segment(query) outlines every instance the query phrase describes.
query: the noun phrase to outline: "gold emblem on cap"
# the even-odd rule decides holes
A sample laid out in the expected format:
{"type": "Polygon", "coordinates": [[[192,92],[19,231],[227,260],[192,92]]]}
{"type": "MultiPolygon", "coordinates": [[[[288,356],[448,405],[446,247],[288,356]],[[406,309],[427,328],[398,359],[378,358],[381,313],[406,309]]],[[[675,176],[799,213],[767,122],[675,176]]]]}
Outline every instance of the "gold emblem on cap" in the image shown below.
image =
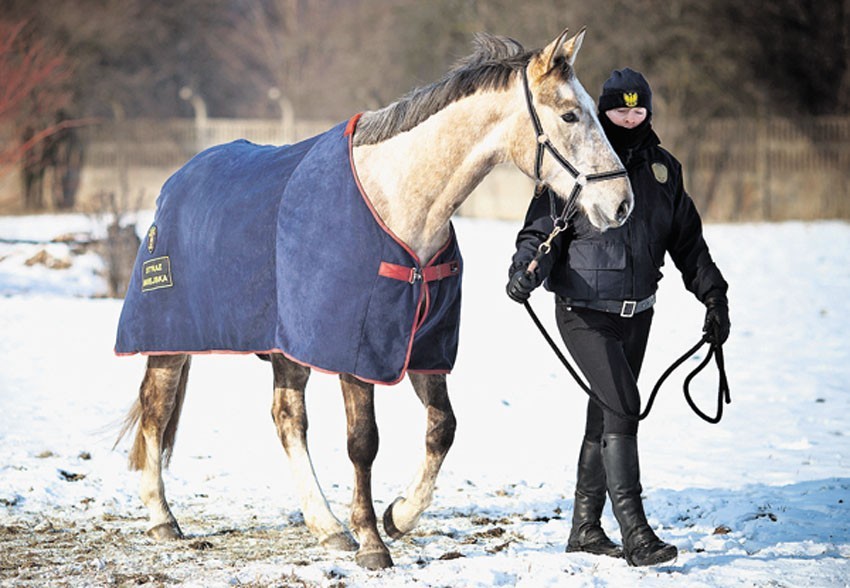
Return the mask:
{"type": "Polygon", "coordinates": [[[627,92],[623,94],[623,98],[625,106],[630,108],[638,106],[638,92],[627,92]]]}
{"type": "Polygon", "coordinates": [[[658,182],[663,184],[667,182],[669,175],[668,168],[664,164],[657,162],[651,164],[651,168],[655,178],[658,182]]]}

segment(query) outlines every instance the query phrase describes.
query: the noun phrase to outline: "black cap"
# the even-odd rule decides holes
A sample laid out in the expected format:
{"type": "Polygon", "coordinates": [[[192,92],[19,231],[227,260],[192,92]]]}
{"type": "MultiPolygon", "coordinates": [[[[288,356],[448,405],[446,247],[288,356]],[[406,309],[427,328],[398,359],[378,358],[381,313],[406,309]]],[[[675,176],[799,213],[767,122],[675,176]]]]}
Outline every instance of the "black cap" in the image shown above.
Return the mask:
{"type": "Polygon", "coordinates": [[[647,81],[641,73],[627,67],[621,70],[614,70],[609,78],[605,81],[599,101],[599,112],[604,112],[612,109],[624,107],[644,107],[650,114],[652,110],[652,91],[647,81]]]}

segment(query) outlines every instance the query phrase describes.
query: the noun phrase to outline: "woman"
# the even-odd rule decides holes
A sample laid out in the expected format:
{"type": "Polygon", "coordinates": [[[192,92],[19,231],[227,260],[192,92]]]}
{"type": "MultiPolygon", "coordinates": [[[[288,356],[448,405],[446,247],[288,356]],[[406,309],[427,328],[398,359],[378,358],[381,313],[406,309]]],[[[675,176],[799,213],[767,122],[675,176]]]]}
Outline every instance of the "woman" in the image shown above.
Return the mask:
{"type": "Polygon", "coordinates": [[[680,162],[663,148],[652,128],[652,92],[645,78],[630,68],[614,71],[605,83],[598,103],[600,123],[627,170],[635,196],[635,207],[626,225],[600,234],[583,215],[577,215],[555,239],[549,254],[540,259],[534,271],[526,271],[541,242],[547,238],[554,227],[548,197],[533,199],[517,239],[506,292],[517,302],[525,302],[533,289],[543,282],[556,296],[556,320],[564,342],[599,400],[614,411],[605,410],[592,400],[588,402],[585,434],[579,457],[572,527],[566,551],[582,551],[625,558],[631,566],[651,565],[675,559],[677,548],[660,540],[649,526],[642,505],[637,442],[638,421],[641,401],[636,383],[644,357],[664,255],[668,252],[681,273],[686,287],[706,306],[705,333],[712,342],[722,344],[729,335],[727,284],[714,262],[702,235],[702,222],[693,202],[684,189],[680,162]],[[622,533],[622,549],[606,536],[599,523],[606,496],[606,488],[622,533]]]}

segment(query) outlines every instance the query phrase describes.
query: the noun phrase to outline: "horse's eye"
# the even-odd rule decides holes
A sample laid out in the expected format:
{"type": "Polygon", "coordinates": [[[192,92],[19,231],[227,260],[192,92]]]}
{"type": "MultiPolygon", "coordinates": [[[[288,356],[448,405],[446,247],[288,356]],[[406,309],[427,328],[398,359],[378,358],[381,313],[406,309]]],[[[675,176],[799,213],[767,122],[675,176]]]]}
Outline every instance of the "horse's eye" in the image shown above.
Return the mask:
{"type": "Polygon", "coordinates": [[[578,122],[579,119],[575,112],[571,111],[561,115],[562,120],[563,120],[568,123],[573,123],[578,122]]]}

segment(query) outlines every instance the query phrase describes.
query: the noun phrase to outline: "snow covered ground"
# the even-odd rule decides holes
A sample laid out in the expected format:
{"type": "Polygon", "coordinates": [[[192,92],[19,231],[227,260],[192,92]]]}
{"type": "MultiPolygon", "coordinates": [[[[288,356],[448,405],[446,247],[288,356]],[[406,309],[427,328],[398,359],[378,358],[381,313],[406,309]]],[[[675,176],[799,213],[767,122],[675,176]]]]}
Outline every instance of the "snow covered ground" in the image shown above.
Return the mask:
{"type": "MultiPolygon", "coordinates": [[[[112,450],[116,428],[139,388],[144,359],[113,357],[112,348],[121,301],[93,297],[107,290],[94,254],[71,255],[68,245],[0,244],[0,586],[131,586],[139,584],[197,586],[648,586],[849,586],[850,582],[850,326],[850,224],[836,222],[707,226],[706,231],[714,256],[729,281],[733,332],[725,349],[733,401],[719,426],[708,425],[689,412],[676,379],[665,386],[640,436],[645,505],[661,537],[677,545],[681,554],[673,564],[635,570],[620,560],[564,552],[571,513],[576,458],[582,433],[585,398],[564,372],[520,306],[508,301],[502,290],[517,223],[460,218],[455,223],[466,264],[460,355],[449,383],[459,424],[456,440],[439,480],[434,504],[409,537],[389,543],[396,567],[383,573],[359,570],[350,554],[325,552],[306,534],[284,455],[270,418],[271,376],[268,365],[251,356],[196,356],[176,449],[166,482],[169,500],[189,539],[172,545],[155,544],[145,536],[145,513],[137,496],[138,474],[126,470],[127,441],[112,450]],[[23,263],[45,249],[42,262],[71,261],[65,270],[23,263]]],[[[372,473],[378,514],[408,485],[423,451],[424,415],[408,383],[376,389],[381,449],[372,473]]],[[[308,392],[311,444],[317,472],[340,519],[346,518],[353,474],[346,455],[343,408],[335,377],[314,373],[308,392]]],[[[668,262],[641,384],[648,390],[665,367],[699,338],[703,313],[668,262]]],[[[93,220],[82,216],[0,217],[0,239],[47,240],[64,233],[92,230],[93,220]]],[[[697,379],[694,396],[706,412],[714,411],[716,383],[713,367],[697,379]]],[[[531,301],[551,326],[552,303],[543,291],[531,301]]],[[[606,508],[603,526],[617,537],[616,522],[606,508]]],[[[139,220],[139,232],[146,230],[149,214],[139,220]]]]}

